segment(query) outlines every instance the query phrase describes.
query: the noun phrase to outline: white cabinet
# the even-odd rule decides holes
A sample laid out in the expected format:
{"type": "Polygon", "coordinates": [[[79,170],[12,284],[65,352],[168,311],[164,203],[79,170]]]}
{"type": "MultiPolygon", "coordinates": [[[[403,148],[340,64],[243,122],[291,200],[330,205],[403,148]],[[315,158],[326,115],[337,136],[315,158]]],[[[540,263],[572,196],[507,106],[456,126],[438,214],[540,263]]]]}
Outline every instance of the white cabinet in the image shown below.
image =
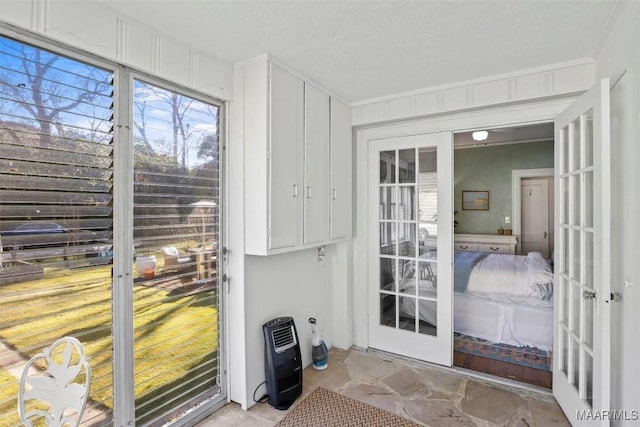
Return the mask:
{"type": "Polygon", "coordinates": [[[481,252],[498,253],[515,254],[515,249],[517,242],[517,236],[509,235],[472,234],[460,234],[456,233],[454,236],[454,250],[461,251],[470,251],[481,252]]]}
{"type": "Polygon", "coordinates": [[[330,178],[329,174],[330,148],[330,103],[329,96],[309,83],[305,83],[304,108],[304,191],[304,244],[322,243],[328,240],[329,234],[329,192],[330,178]]]}
{"type": "Polygon", "coordinates": [[[331,240],[345,239],[351,236],[352,216],[352,139],[350,107],[335,98],[331,98],[331,143],[330,148],[331,168],[330,235],[331,240]]]}
{"type": "MultiPolygon", "coordinates": [[[[302,203],[301,186],[302,168],[301,161],[303,153],[300,143],[303,137],[301,108],[303,100],[303,82],[275,65],[271,65],[270,82],[270,122],[268,126],[270,135],[267,156],[267,173],[271,178],[267,190],[271,211],[269,217],[269,249],[277,249],[291,247],[297,245],[300,232],[299,218],[302,203]]],[[[250,141],[250,148],[260,140],[250,141]]],[[[251,177],[253,172],[249,171],[251,177]]]]}
{"type": "Polygon", "coordinates": [[[266,57],[237,66],[235,73],[235,110],[241,117],[233,118],[235,123],[241,123],[245,162],[245,253],[253,255],[269,255],[329,244],[350,237],[351,211],[351,128],[349,107],[286,68],[274,63],[266,57]]]}

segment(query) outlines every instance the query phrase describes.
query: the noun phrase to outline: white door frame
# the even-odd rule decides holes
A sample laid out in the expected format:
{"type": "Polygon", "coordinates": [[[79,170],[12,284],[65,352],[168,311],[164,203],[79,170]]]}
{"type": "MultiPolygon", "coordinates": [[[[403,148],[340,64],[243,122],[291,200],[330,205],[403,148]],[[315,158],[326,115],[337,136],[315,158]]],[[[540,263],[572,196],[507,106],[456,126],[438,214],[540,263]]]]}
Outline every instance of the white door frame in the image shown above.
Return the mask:
{"type": "MultiPolygon", "coordinates": [[[[521,236],[521,179],[526,178],[554,176],[554,168],[541,168],[537,169],[522,169],[512,170],[512,219],[511,217],[513,234],[517,236],[521,236]]],[[[516,253],[519,254],[521,247],[521,243],[519,239],[516,248],[516,253]]]]}
{"type": "Polygon", "coordinates": [[[355,188],[354,201],[355,208],[353,250],[353,343],[356,347],[368,348],[368,293],[367,288],[368,266],[367,253],[369,245],[368,229],[368,192],[369,174],[368,169],[369,143],[378,139],[448,131],[457,132],[493,127],[506,127],[516,125],[540,123],[553,121],[557,115],[573,102],[574,97],[493,108],[408,121],[392,123],[370,127],[356,128],[355,188]]]}

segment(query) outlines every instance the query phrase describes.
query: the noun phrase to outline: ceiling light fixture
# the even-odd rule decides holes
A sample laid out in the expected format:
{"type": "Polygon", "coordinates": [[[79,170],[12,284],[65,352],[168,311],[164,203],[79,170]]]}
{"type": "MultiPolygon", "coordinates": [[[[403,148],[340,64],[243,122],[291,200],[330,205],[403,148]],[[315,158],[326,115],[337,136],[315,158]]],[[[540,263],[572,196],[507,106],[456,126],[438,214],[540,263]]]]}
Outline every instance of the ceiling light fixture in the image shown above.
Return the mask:
{"type": "Polygon", "coordinates": [[[472,138],[476,141],[484,141],[486,140],[488,136],[488,132],[486,131],[474,131],[472,134],[472,138]]]}

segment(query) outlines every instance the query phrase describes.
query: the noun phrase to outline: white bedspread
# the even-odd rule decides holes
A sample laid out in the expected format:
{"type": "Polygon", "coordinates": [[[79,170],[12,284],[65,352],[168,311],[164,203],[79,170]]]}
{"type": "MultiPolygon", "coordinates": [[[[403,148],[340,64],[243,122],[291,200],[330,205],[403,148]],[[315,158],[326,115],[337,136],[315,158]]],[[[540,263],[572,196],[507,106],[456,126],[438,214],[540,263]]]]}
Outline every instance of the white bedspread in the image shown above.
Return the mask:
{"type": "Polygon", "coordinates": [[[553,274],[549,263],[537,252],[532,252],[525,256],[498,254],[490,254],[478,261],[471,272],[466,290],[475,293],[490,293],[534,297],[542,299],[550,299],[553,294],[553,274]]]}
{"type": "Polygon", "coordinates": [[[553,301],[535,298],[512,296],[501,294],[455,293],[454,302],[454,331],[498,343],[503,343],[515,346],[525,346],[536,347],[542,350],[551,350],[553,342],[553,301]]]}
{"type": "MultiPolygon", "coordinates": [[[[462,293],[454,292],[454,331],[487,340],[496,343],[502,343],[520,347],[525,346],[536,347],[542,350],[551,350],[553,339],[553,303],[549,300],[542,300],[537,298],[512,296],[501,294],[479,293],[462,293]]],[[[435,302],[424,301],[420,306],[419,315],[421,320],[437,326],[435,302]]],[[[401,309],[403,314],[412,318],[415,312],[415,298],[401,298],[401,309]]],[[[411,293],[411,289],[407,289],[407,293],[411,293]]]]}
{"type": "MultiPolygon", "coordinates": [[[[538,253],[531,253],[527,256],[519,256],[499,254],[490,254],[478,261],[471,272],[466,292],[454,292],[454,331],[498,343],[503,343],[511,345],[536,347],[543,350],[551,350],[553,338],[553,275],[549,263],[538,253]]],[[[423,301],[420,305],[419,315],[422,320],[437,326],[435,302],[423,301]]],[[[405,316],[416,317],[415,298],[401,298],[401,311],[405,316]]],[[[403,293],[415,295],[415,280],[409,279],[402,282],[403,293]]]]}

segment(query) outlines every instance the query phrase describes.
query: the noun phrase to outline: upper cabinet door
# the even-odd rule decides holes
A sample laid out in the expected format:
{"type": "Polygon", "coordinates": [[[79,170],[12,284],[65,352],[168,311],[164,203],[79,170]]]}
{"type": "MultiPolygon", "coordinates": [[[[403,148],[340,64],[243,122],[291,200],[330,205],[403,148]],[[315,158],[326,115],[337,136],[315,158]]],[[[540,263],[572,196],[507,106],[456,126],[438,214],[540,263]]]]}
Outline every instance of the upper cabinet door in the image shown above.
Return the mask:
{"type": "Polygon", "coordinates": [[[350,108],[345,104],[331,97],[331,130],[330,153],[331,170],[330,203],[330,237],[331,241],[348,238],[351,234],[352,177],[351,172],[352,154],[351,121],[350,108]]]}
{"type": "Polygon", "coordinates": [[[304,147],[304,173],[305,179],[304,198],[304,244],[327,242],[329,234],[329,151],[330,129],[330,114],[329,95],[306,82],[305,89],[304,110],[305,114],[304,123],[305,142],[304,147]]]}
{"type": "Polygon", "coordinates": [[[269,181],[266,186],[269,193],[269,250],[296,246],[299,242],[299,238],[301,231],[301,219],[302,199],[304,195],[302,176],[303,107],[304,85],[303,81],[290,73],[271,63],[270,76],[270,131],[268,159],[269,165],[269,181]]]}
{"type": "Polygon", "coordinates": [[[328,94],[283,65],[274,63],[267,57],[260,57],[238,66],[235,71],[234,90],[236,98],[232,104],[232,138],[242,141],[244,152],[244,221],[245,253],[251,255],[272,255],[325,245],[350,237],[351,215],[351,139],[350,110],[348,106],[330,98],[328,94]]]}

